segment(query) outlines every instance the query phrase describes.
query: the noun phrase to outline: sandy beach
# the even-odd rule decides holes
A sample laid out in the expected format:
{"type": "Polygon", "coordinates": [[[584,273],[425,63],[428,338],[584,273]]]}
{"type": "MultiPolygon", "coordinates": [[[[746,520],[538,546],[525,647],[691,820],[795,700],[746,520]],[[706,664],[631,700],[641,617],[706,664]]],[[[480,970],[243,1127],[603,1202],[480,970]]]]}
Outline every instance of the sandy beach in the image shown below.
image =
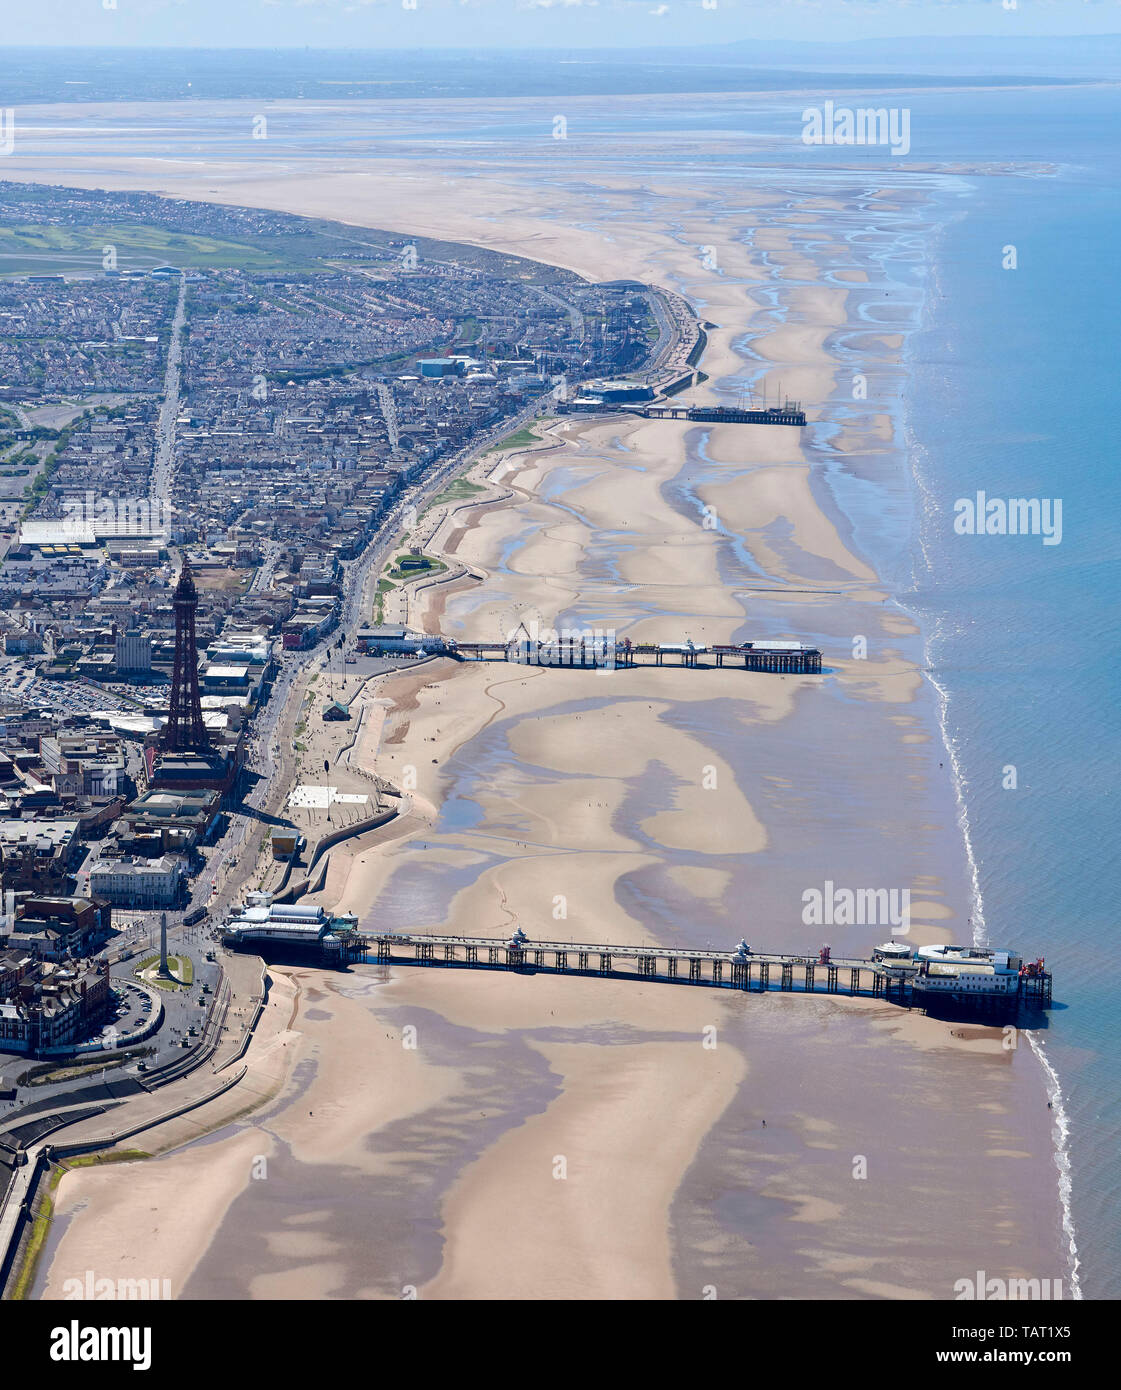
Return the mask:
{"type": "MultiPolygon", "coordinates": [[[[606,672],[433,662],[376,682],[385,713],[370,722],[359,755],[380,778],[415,787],[407,824],[350,856],[321,896],[373,927],[494,935],[519,925],[533,937],[732,948],[741,936],[761,949],[864,954],[891,930],[885,923],[825,929],[803,923],[803,893],[824,883],[909,889],[913,942],[959,939],[970,934],[971,879],[918,628],[892,596],[899,546],[886,523],[912,505],[892,412],[904,335],[896,318],[875,319],[880,267],[849,235],[867,227],[924,231],[922,208],[887,184],[808,181],[775,169],[732,187],[686,167],[643,169],[634,147],[464,158],[452,149],[415,163],[374,156],[347,165],[155,162],[146,156],[31,154],[14,165],[14,176],[164,191],[481,244],[567,266],[594,279],[628,275],[684,294],[711,327],[694,400],[734,402],[742,382],[805,401],[807,430],[567,417],[538,424],[542,446],[487,457],[471,473],[510,498],[453,512],[428,545],[481,577],[419,590],[408,606],[411,625],[462,639],[497,640],[522,623],[610,630],[635,640],[718,642],[766,637],[809,640],[826,654],[821,678],[665,667],[606,672]],[[857,341],[880,388],[857,400],[849,390],[857,341]]],[[[954,1280],[1002,1256],[1009,1275],[1062,1269],[1044,1090],[1027,1047],[1006,1048],[999,1029],[952,1025],[868,1001],[736,996],[653,985],[358,966],[346,974],[274,968],[273,988],[294,998],[283,1086],[264,1108],[154,1161],[65,1177],[45,1296],[74,1268],[168,1270],[181,1297],[701,1298],[951,1298],[954,1280]],[[188,1181],[203,1184],[206,1220],[190,1230],[155,1218],[188,1181]],[[267,1156],[268,1179],[252,1180],[251,1156],[267,1156]]]]}

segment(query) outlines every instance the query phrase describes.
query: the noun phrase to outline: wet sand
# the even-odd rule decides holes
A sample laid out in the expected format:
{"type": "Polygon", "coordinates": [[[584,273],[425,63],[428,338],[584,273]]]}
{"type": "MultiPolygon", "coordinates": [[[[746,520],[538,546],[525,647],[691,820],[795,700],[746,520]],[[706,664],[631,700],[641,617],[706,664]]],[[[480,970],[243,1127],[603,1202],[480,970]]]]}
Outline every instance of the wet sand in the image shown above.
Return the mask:
{"type": "Polygon", "coordinates": [[[1036,1178],[1015,1114],[1034,1088],[987,1028],[967,1030],[977,1041],[949,1039],[944,1026],[879,1004],[734,996],[640,984],[412,971],[382,985],[376,972],[340,978],[302,971],[301,1043],[287,1089],[274,1105],[219,1137],[133,1168],[126,1183],[111,1169],[67,1177],[68,1212],[79,1207],[52,1263],[52,1280],[83,1272],[172,1277],[175,1297],[701,1298],[902,1297],[948,1296],[943,1279],[996,1263],[1025,1275],[1047,1263],[1046,1231],[1022,1221],[1036,1178]],[[960,1161],[952,1218],[938,1211],[948,1192],[944,1134],[966,1111],[978,1132],[960,1161]],[[165,1209],[170,1193],[196,1190],[207,1220],[186,1226],[165,1209]],[[867,1081],[853,1090],[854,1067],[867,1081]],[[415,1050],[401,1045],[415,1028],[415,1050]]]}
{"type": "MultiPolygon", "coordinates": [[[[408,831],[355,858],[338,900],[371,927],[498,934],[519,923],[530,935],[577,940],[777,949],[863,954],[891,930],[884,924],[825,929],[802,922],[803,893],[826,883],[911,890],[914,941],[968,937],[972,887],[918,629],[894,600],[910,493],[891,414],[905,325],[883,305],[882,266],[852,234],[927,226],[911,195],[875,184],[801,187],[795,174],[776,173],[770,187],[706,185],[700,173],[663,182],[565,152],[581,183],[571,188],[537,155],[456,171],[373,160],[365,172],[253,170],[241,184],[173,169],[175,191],[461,238],[569,265],[595,278],[628,274],[688,294],[712,328],[695,399],[732,400],[746,370],[804,401],[815,431],[564,418],[543,431],[562,447],[508,457],[494,471],[510,502],[459,513],[434,541],[485,578],[419,594],[409,620],[452,636],[493,640],[523,622],[610,629],[636,640],[800,638],[822,647],[828,672],[820,678],[670,668],[590,673],[437,662],[379,683],[392,705],[371,756],[380,777],[417,782],[408,831]],[[883,378],[865,402],[850,401],[847,376],[872,361],[883,378]],[[718,273],[701,268],[699,245],[715,247],[718,273]]],[[[362,967],[343,977],[302,971],[297,1053],[282,1096],[218,1142],[233,1145],[246,1127],[271,1141],[269,1180],[241,1185],[184,1286],[185,1297],[704,1297],[944,1298],[972,1270],[1054,1277],[1063,1272],[1043,1081],[1027,1048],[1005,1049],[999,1029],[966,1029],[861,1001],[742,996],[658,985],[362,967]]],[[[153,1193],[171,1196],[190,1147],[153,1165],[153,1193]]],[[[72,1237],[104,1215],[94,1202],[71,1219],[72,1237]]],[[[125,181],[153,177],[140,163],[111,175],[125,181]]]]}

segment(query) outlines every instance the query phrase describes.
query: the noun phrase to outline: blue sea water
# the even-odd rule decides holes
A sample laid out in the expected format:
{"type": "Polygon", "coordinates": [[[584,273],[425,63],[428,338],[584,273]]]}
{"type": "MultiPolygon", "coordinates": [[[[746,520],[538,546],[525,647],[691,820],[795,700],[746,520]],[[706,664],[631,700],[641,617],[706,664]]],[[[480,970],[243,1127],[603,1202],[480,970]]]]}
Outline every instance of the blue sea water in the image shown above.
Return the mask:
{"type": "Polygon", "coordinates": [[[788,97],[725,104],[707,116],[777,142],[750,162],[839,171],[873,165],[893,192],[922,191],[917,241],[904,218],[881,228],[883,285],[911,307],[901,320],[907,366],[895,415],[914,500],[912,534],[903,544],[881,490],[852,483],[832,488],[874,563],[927,633],[927,674],[940,696],[941,715],[960,790],[961,821],[976,874],[975,938],[1043,958],[1055,975],[1055,1004],[1045,1024],[1025,1039],[1040,1058],[1054,1115],[1057,1171],[1072,1265],[1053,1275],[1093,1299],[1121,1295],[1121,1025],[1115,960],[1118,791],[1121,739],[1113,666],[1121,638],[1121,480],[1117,466],[1116,375],[1121,353],[1121,303],[1115,245],[1121,210],[1121,88],[883,93],[871,105],[905,105],[910,112],[911,150],[896,174],[877,148],[792,147],[787,134],[799,115],[788,97]],[[955,503],[981,492],[995,499],[1048,499],[1062,504],[1062,539],[1048,546],[1041,536],[957,535],[955,503]]]}
{"type": "MultiPolygon", "coordinates": [[[[914,486],[914,533],[890,571],[901,602],[919,616],[928,638],[928,673],[941,695],[944,727],[961,784],[963,824],[976,868],[979,936],[1045,959],[1055,975],[1055,1005],[1045,1026],[1027,1040],[1043,1057],[1056,1119],[1057,1160],[1082,1290],[1092,1299],[1121,1296],[1121,1212],[1118,1153],[1121,1137],[1121,1011],[1117,1006],[1114,958],[1117,788],[1121,733],[1112,687],[1119,631],[1121,485],[1116,464],[1115,387],[1121,320],[1114,240],[1121,218],[1121,88],[1104,87],[886,93],[875,104],[905,104],[911,112],[911,151],[893,167],[879,150],[799,144],[800,108],[817,97],[735,98],[657,111],[611,102],[574,117],[571,132],[594,148],[621,135],[642,141],[642,165],[662,177],[719,177],[730,186],[765,178],[767,164],[797,169],[804,181],[821,171],[868,168],[872,186],[919,190],[932,201],[915,215],[935,230],[923,232],[921,265],[899,253],[892,283],[915,288],[921,326],[909,336],[899,425],[914,486]],[[991,498],[1061,499],[1062,543],[1047,547],[1038,536],[956,535],[954,503],[982,490],[991,498]],[[740,159],[703,145],[708,131],[735,131],[745,136],[740,159]],[[699,137],[695,149],[660,144],[659,134],[684,131],[699,137]]],[[[445,159],[448,142],[493,144],[506,151],[549,141],[551,98],[538,121],[517,110],[490,118],[444,116],[419,132],[399,114],[330,113],[331,155],[362,157],[379,145],[410,142],[413,158],[445,159]]],[[[322,139],[319,111],[276,121],[268,151],[281,159],[322,139]]],[[[249,142],[247,124],[198,115],[200,141],[249,142]]],[[[862,522],[871,557],[883,571],[887,541],[862,522]]],[[[1051,1220],[1051,1213],[1024,1212],[1023,1221],[1051,1220]]],[[[1067,1277],[1067,1271],[1037,1270],[1036,1277],[1067,1277]]],[[[227,94],[246,95],[241,76],[227,94]]]]}
{"type": "MultiPolygon", "coordinates": [[[[927,672],[940,695],[943,728],[959,780],[962,823],[975,869],[977,939],[1044,958],[1055,977],[1055,1004],[1045,1024],[1021,1041],[1040,1057],[1054,1118],[1056,1172],[1072,1259],[1067,1269],[1032,1272],[1096,1299],[1121,1295],[1121,1212],[1118,1153],[1121,1139],[1121,1024],[1114,959],[1117,786],[1121,739],[1112,672],[1121,638],[1121,480],[1117,466],[1116,373],[1121,354],[1121,303],[1114,244],[1121,213],[1121,87],[881,93],[874,105],[907,105],[912,149],[896,166],[876,148],[804,146],[797,139],[802,107],[818,97],[726,98],[690,113],[604,109],[585,118],[588,135],[644,137],[642,164],[662,177],[717,176],[734,185],[769,180],[768,164],[796,170],[800,189],[816,178],[922,194],[911,215],[877,217],[885,278],[901,314],[907,367],[896,417],[915,502],[909,544],[882,510],[886,493],[833,479],[834,491],[873,560],[927,634],[927,672]],[[955,503],[981,491],[990,498],[1062,501],[1062,541],[1045,546],[1042,536],[960,535],[954,529],[955,503]],[[687,155],[658,149],[657,130],[743,131],[743,157],[698,146],[687,155]],[[881,515],[865,515],[871,495],[881,515]]],[[[497,135],[503,145],[539,138],[512,120],[497,135]]],[[[1022,1213],[1024,1222],[1052,1220],[1050,1210],[1022,1213]]]]}
{"type": "Polygon", "coordinates": [[[940,157],[1045,159],[1059,164],[1053,177],[971,177],[971,191],[937,237],[922,329],[911,338],[905,403],[906,441],[920,493],[914,591],[904,599],[924,617],[932,676],[943,693],[945,727],[958,765],[988,940],[1044,956],[1055,977],[1055,1006],[1045,1030],[1033,1037],[1062,1089],[1051,1096],[1060,1127],[1060,1163],[1070,1165],[1069,1233],[1076,1236],[1083,1292],[1094,1299],[1121,1295],[1121,1204],[1117,1203],[1121,1099],[1121,1019],[1116,990],[1118,769],[1121,759],[1115,664],[1121,633],[1121,481],[1117,463],[1116,376],[1121,336],[1115,242],[1121,204],[1121,91],[1105,88],[1074,93],[1005,93],[954,97],[940,157]],[[954,502],[982,491],[992,498],[1062,499],[1062,543],[1048,546],[1037,536],[961,535],[954,532],[954,502]],[[1007,246],[1016,247],[1016,269],[1003,269],[1007,246]]]}
{"type": "MultiPolygon", "coordinates": [[[[1043,958],[1055,974],[1055,1005],[1045,1024],[1023,1040],[1040,1058],[1054,1115],[1056,1172],[1072,1259],[1067,1269],[1033,1272],[1097,1299],[1121,1294],[1121,1213],[1118,1154],[1121,1137],[1121,1021],[1114,964],[1117,770],[1121,763],[1121,726],[1113,693],[1113,665],[1121,638],[1121,492],[1114,421],[1121,313],[1114,245],[1121,209],[1121,88],[1104,86],[1062,91],[1043,89],[885,93],[874,104],[908,106],[912,151],[895,168],[874,148],[802,146],[791,136],[812,98],[728,99],[692,115],[689,129],[742,130],[750,147],[739,164],[724,152],[689,151],[691,167],[658,160],[658,173],[755,181],[769,164],[798,169],[800,184],[830,171],[876,169],[867,186],[920,191],[928,201],[912,218],[881,219],[885,282],[905,302],[906,369],[897,419],[915,503],[909,545],[892,536],[894,521],[863,516],[868,490],[835,491],[876,563],[927,633],[927,675],[940,694],[943,726],[960,785],[962,824],[976,872],[976,938],[1043,958]],[[1062,501],[1062,541],[1045,546],[1042,536],[960,535],[954,529],[955,503],[982,490],[990,498],[1062,501]]],[[[606,110],[598,116],[602,134],[651,135],[656,127],[684,129],[680,108],[660,115],[606,110]]],[[[1023,1213],[1023,1221],[1052,1220],[1051,1210],[1023,1213]]]]}

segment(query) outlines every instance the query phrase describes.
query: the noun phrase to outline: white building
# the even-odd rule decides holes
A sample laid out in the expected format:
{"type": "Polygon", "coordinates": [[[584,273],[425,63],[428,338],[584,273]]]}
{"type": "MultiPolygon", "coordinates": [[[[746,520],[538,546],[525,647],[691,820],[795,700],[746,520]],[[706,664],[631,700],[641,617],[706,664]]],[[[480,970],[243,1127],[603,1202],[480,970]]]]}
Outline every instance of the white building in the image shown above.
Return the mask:
{"type": "Polygon", "coordinates": [[[914,955],[920,969],[914,980],[914,989],[940,993],[1014,996],[1019,993],[1022,957],[1005,950],[989,950],[970,946],[934,945],[918,948],[914,955]]]}
{"type": "Polygon", "coordinates": [[[183,861],[175,856],[165,855],[157,859],[147,859],[130,856],[96,861],[89,869],[89,891],[92,896],[101,897],[117,906],[137,908],[173,907],[178,903],[185,871],[183,861]]]}

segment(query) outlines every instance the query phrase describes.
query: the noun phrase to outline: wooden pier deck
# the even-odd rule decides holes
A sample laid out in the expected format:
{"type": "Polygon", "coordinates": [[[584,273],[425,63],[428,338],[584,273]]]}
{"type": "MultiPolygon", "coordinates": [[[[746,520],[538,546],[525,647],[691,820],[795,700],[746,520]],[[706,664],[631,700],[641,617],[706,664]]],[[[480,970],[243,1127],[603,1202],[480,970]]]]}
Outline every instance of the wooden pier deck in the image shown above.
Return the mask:
{"type": "Polygon", "coordinates": [[[762,953],[742,948],[730,951],[530,940],[518,931],[508,939],[400,933],[376,933],[364,939],[365,949],[351,957],[375,963],[451,968],[505,970],[526,974],[544,973],[724,988],[758,993],[777,992],[879,998],[906,1006],[1012,1011],[1024,1005],[1047,1007],[1051,1001],[1051,976],[1021,977],[1018,994],[960,997],[941,991],[935,998],[914,985],[920,969],[917,961],[893,962],[862,958],[824,958],[822,951],[815,955],[762,953]]]}
{"type": "Polygon", "coordinates": [[[647,418],[660,419],[684,419],[691,422],[706,423],[781,425],[799,427],[806,425],[806,417],[800,402],[787,402],[784,406],[766,407],[678,406],[656,403],[633,411],[647,418]]]}
{"type": "Polygon", "coordinates": [[[523,640],[479,642],[467,641],[447,642],[447,653],[463,660],[492,660],[547,667],[624,670],[646,665],[676,664],[689,669],[721,668],[727,662],[742,661],[745,670],[782,674],[822,674],[822,654],[819,649],[795,642],[753,642],[708,647],[688,641],[678,643],[615,641],[602,637],[566,638],[553,642],[523,640]]]}
{"type": "Polygon", "coordinates": [[[626,413],[650,419],[670,419],[698,423],[753,425],[777,425],[799,427],[807,425],[806,416],[801,402],[788,400],[782,406],[734,406],[671,404],[662,399],[646,403],[588,400],[569,403],[558,403],[557,410],[558,414],[579,413],[593,414],[608,413],[626,413]]]}

